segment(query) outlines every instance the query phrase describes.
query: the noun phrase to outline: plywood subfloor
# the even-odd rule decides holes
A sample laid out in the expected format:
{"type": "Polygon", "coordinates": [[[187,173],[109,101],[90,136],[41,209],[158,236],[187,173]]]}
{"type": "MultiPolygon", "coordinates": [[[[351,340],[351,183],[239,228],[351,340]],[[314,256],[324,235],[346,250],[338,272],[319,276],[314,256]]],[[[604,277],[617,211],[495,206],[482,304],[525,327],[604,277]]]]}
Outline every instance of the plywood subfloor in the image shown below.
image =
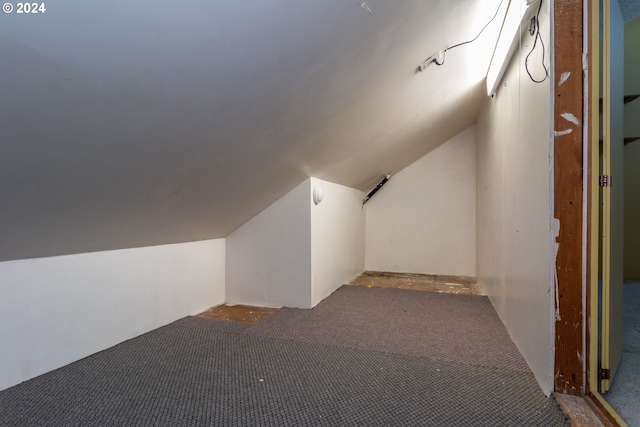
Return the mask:
{"type": "MultiPolygon", "coordinates": [[[[483,295],[481,290],[475,278],[462,276],[430,275],[406,273],[372,272],[364,272],[348,284],[352,285],[373,287],[405,289],[469,295],[483,295]]],[[[197,316],[214,319],[233,321],[248,324],[256,324],[267,318],[277,311],[277,308],[270,308],[240,305],[220,305],[209,309],[197,316]]]]}
{"type": "Polygon", "coordinates": [[[349,285],[417,290],[466,295],[484,295],[475,277],[440,275],[432,275],[408,273],[398,273],[367,271],[350,281],[349,285]]]}
{"type": "Polygon", "coordinates": [[[248,324],[256,324],[266,319],[279,309],[275,308],[258,307],[241,305],[226,305],[226,304],[210,308],[204,312],[199,314],[198,317],[210,318],[211,319],[233,321],[248,324]]]}

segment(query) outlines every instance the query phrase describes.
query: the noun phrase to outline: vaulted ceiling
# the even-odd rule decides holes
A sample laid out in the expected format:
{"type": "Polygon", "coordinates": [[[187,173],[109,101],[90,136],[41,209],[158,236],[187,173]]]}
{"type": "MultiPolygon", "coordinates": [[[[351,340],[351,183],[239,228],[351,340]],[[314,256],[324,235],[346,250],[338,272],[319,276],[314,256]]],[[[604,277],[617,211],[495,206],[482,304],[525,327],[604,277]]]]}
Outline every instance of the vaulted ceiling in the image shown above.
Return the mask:
{"type": "Polygon", "coordinates": [[[175,2],[164,0],[109,0],[95,1],[68,0],[46,3],[46,13],[28,15],[4,14],[0,21],[0,260],[44,256],[224,237],[310,175],[367,191],[383,174],[398,171],[473,123],[485,95],[484,78],[501,22],[500,15],[475,42],[447,52],[444,65],[416,73],[417,65],[437,51],[474,37],[493,15],[500,1],[438,0],[230,0],[175,2]]]}

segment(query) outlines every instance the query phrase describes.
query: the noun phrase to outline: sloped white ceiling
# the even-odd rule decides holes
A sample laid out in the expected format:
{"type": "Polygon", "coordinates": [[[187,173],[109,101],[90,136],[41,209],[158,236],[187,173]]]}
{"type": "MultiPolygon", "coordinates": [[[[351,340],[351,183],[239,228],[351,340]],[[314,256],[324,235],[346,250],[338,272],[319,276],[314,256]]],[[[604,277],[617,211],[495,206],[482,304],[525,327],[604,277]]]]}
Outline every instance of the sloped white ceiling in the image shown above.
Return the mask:
{"type": "Polygon", "coordinates": [[[0,260],[6,260],[224,237],[310,175],[367,191],[385,173],[398,171],[473,123],[484,95],[484,77],[501,22],[499,17],[476,42],[447,52],[445,64],[416,74],[417,65],[438,50],[474,37],[495,12],[499,0],[367,0],[366,7],[354,0],[194,0],[189,2],[108,0],[100,1],[61,0],[47,3],[44,15],[3,14],[0,18],[0,260]]]}

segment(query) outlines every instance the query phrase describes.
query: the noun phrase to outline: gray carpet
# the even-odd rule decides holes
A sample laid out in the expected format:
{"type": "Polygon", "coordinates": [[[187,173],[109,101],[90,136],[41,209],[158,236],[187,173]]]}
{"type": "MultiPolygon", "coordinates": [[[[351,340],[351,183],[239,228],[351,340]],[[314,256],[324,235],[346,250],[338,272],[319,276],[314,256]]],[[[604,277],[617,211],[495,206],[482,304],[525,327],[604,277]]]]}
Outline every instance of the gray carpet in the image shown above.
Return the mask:
{"type": "Polygon", "coordinates": [[[127,425],[218,425],[222,426],[285,425],[369,426],[386,425],[570,425],[553,398],[545,398],[530,372],[513,360],[513,348],[500,337],[484,338],[496,334],[496,315],[483,297],[460,298],[460,307],[446,295],[408,291],[343,287],[313,310],[284,309],[256,327],[221,321],[188,317],[0,393],[0,426],[127,425]],[[424,323],[439,311],[448,318],[440,321],[447,327],[437,328],[424,323]],[[499,344],[504,346],[492,352],[496,358],[507,357],[498,363],[477,353],[499,344]],[[445,354],[428,344],[429,340],[460,353],[470,353],[465,356],[445,354]],[[397,344],[406,341],[423,341],[420,345],[389,346],[388,339],[397,344]],[[352,347],[347,340],[361,335],[372,339],[357,338],[352,347]],[[473,323],[487,322],[486,330],[473,323]],[[355,299],[357,307],[344,303],[355,299]],[[396,318],[405,313],[405,323],[396,318]],[[463,333],[466,325],[473,333],[463,333]]]}
{"type": "Polygon", "coordinates": [[[613,382],[611,390],[606,394],[605,398],[631,427],[640,427],[640,282],[629,281],[624,283],[623,311],[623,357],[613,382]]]}
{"type": "Polygon", "coordinates": [[[312,310],[294,309],[281,310],[265,321],[247,330],[248,334],[323,344],[420,356],[472,365],[487,366],[529,372],[528,366],[511,340],[506,330],[486,297],[447,294],[434,292],[404,291],[387,288],[365,288],[357,286],[343,286],[328,299],[324,300],[312,310]]]}

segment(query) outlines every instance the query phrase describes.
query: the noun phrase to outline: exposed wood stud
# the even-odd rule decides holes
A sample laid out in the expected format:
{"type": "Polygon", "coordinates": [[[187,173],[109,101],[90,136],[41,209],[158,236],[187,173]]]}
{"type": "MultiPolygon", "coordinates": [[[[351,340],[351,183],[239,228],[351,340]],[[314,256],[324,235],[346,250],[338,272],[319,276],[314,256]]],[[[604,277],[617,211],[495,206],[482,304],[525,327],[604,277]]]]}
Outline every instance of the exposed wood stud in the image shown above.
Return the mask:
{"type": "MultiPolygon", "coordinates": [[[[569,201],[582,200],[583,173],[582,169],[583,153],[582,129],[577,125],[571,133],[556,133],[554,140],[554,217],[560,221],[559,233],[556,241],[559,245],[555,264],[558,298],[555,344],[555,391],[568,394],[583,394],[585,385],[583,379],[584,362],[582,357],[584,328],[582,298],[582,203],[569,203],[569,201]]],[[[583,12],[583,0],[567,0],[553,3],[554,25],[554,75],[559,76],[568,71],[573,76],[582,76],[583,12]]],[[[554,122],[566,124],[563,114],[571,113],[583,124],[583,78],[572,78],[560,84],[559,80],[555,81],[554,122]]]]}

